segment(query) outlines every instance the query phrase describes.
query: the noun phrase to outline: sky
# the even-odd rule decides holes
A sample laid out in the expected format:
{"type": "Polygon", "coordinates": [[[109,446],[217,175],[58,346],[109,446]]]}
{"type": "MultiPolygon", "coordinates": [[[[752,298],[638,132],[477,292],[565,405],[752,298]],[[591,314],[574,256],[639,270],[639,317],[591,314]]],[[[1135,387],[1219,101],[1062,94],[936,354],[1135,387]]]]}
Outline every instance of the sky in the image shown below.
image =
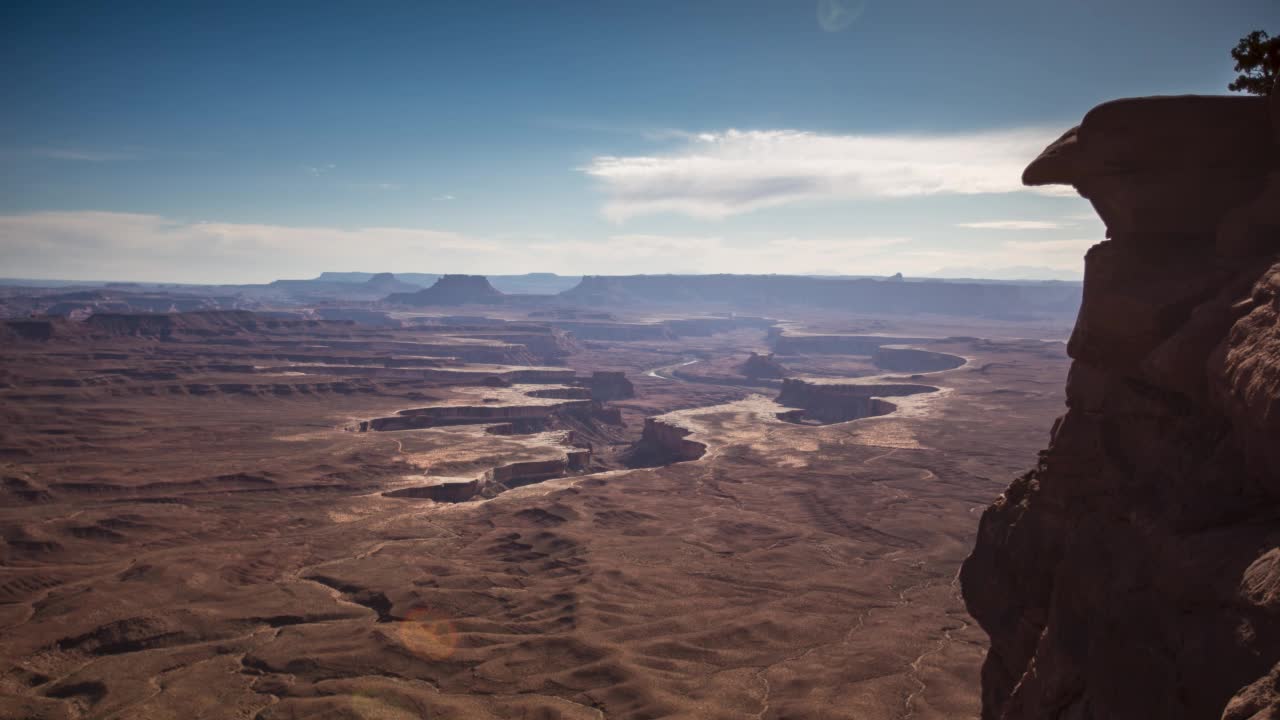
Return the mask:
{"type": "Polygon", "coordinates": [[[1089,205],[1068,188],[1022,188],[1020,170],[1092,106],[1120,96],[1223,92],[1234,74],[1228,50],[1252,29],[1280,32],[1280,0],[534,0],[82,3],[9,1],[0,6],[0,277],[233,283],[316,276],[321,271],[609,274],[715,272],[934,276],[1079,278],[1084,251],[1104,234],[1089,205]]]}

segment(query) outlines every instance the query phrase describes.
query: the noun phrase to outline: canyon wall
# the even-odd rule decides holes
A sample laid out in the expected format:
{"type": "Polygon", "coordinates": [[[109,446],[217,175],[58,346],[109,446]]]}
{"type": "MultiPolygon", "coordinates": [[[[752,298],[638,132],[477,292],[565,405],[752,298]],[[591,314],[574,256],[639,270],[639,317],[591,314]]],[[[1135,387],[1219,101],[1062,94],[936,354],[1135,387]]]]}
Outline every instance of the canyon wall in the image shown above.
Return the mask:
{"type": "Polygon", "coordinates": [[[1056,422],[1036,468],[1019,479],[983,514],[975,547],[960,576],[968,609],[991,637],[982,674],[984,719],[1220,718],[1238,720],[1280,717],[1280,326],[1280,97],[1156,97],[1118,100],[1096,107],[1025,170],[1024,183],[1074,185],[1105,221],[1108,238],[1087,252],[1082,307],[1068,348],[1074,363],[1067,381],[1067,413],[1056,422]]]}
{"type": "Polygon", "coordinates": [[[645,418],[641,439],[635,443],[627,457],[627,464],[632,467],[653,467],[700,459],[706,453],[706,445],[686,438],[692,434],[690,430],[660,418],[645,418]]]}

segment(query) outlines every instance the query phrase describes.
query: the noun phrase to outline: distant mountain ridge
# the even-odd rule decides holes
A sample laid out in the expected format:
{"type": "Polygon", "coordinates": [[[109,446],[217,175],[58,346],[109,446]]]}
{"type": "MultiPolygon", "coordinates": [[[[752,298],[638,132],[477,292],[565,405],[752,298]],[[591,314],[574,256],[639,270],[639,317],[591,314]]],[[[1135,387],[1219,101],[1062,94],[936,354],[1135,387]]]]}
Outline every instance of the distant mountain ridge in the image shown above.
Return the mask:
{"type": "Polygon", "coordinates": [[[782,305],[838,307],[865,312],[924,313],[1012,318],[1043,314],[1075,314],[1080,303],[1080,285],[1074,283],[950,281],[923,279],[914,280],[767,275],[635,275],[631,276],[585,276],[579,285],[559,295],[564,300],[578,304],[599,305],[638,303],[661,305],[698,303],[726,305],[758,312],[782,305]]]}
{"type": "MultiPolygon", "coordinates": [[[[544,272],[535,272],[516,275],[487,275],[487,279],[497,289],[506,293],[533,294],[554,294],[571,288],[581,280],[580,276],[563,276],[556,273],[544,272]]],[[[350,284],[368,282],[376,273],[362,272],[343,272],[325,271],[313,280],[303,282],[345,283],[350,284]]],[[[444,274],[426,273],[402,273],[394,273],[395,278],[401,282],[425,288],[429,287],[445,276],[444,274]]]]}

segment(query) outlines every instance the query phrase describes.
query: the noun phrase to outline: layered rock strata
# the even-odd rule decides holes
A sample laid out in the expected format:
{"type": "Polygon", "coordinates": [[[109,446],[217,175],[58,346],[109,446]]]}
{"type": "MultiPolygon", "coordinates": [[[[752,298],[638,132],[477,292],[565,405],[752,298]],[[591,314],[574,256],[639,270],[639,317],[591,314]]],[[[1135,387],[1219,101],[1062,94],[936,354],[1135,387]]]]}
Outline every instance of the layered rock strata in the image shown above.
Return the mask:
{"type": "Polygon", "coordinates": [[[982,673],[984,719],[1219,718],[1241,720],[1280,715],[1280,365],[1280,99],[1188,96],[1124,99],[1096,107],[1025,170],[1027,185],[1071,184],[1091,202],[1107,227],[1108,238],[1086,253],[1083,303],[1068,349],[1074,362],[1067,381],[1067,413],[1056,422],[1036,468],[1017,480],[983,515],[975,548],[960,574],[967,607],[992,639],[982,673]]]}

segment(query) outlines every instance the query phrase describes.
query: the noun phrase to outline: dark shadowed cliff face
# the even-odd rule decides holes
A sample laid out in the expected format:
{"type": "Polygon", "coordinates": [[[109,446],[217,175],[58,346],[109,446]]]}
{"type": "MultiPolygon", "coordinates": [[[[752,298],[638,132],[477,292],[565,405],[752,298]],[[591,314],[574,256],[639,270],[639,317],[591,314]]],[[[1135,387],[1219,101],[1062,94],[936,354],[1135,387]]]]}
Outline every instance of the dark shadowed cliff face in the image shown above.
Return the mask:
{"type": "Polygon", "coordinates": [[[1237,720],[1280,717],[1280,323],[1280,119],[1264,98],[1168,97],[1119,100],[1099,106],[1030,165],[1023,178],[1028,184],[1071,183],[1092,203],[1108,227],[1108,239],[1088,252],[1082,308],[1068,349],[1074,361],[1067,383],[1068,412],[1056,422],[1037,468],[1018,480],[984,513],[975,550],[962,569],[963,592],[970,611],[992,638],[983,673],[984,718],[1227,718],[1237,720]]]}

